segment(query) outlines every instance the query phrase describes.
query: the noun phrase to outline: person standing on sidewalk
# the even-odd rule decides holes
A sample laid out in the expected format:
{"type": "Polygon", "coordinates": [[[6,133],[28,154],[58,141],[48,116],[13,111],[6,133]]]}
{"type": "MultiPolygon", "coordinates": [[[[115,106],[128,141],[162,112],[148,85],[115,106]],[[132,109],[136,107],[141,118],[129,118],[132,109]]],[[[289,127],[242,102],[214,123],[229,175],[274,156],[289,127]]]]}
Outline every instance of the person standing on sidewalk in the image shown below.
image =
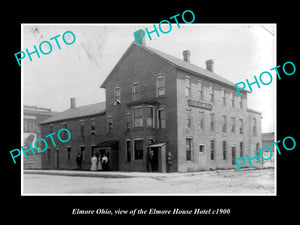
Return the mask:
{"type": "Polygon", "coordinates": [[[81,170],[82,157],[80,152],[79,151],[76,157],[77,169],[77,170],[81,170]]]}
{"type": "Polygon", "coordinates": [[[107,171],[108,169],[108,158],[105,153],[102,158],[102,164],[103,170],[107,171]]]}
{"type": "Polygon", "coordinates": [[[171,173],[172,172],[172,168],[173,160],[174,157],[170,151],[168,151],[167,158],[168,173],[171,173]]]}
{"type": "Polygon", "coordinates": [[[97,171],[97,163],[98,159],[97,159],[96,155],[93,155],[92,159],[91,157],[91,166],[90,170],[93,171],[97,171]]]}

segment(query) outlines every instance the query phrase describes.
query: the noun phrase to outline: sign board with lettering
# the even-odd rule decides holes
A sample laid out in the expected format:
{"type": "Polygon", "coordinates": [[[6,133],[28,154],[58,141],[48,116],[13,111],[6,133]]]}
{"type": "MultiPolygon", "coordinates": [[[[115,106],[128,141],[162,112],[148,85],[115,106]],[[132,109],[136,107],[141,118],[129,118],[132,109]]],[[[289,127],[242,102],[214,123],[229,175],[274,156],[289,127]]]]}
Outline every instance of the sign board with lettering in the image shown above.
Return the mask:
{"type": "Polygon", "coordinates": [[[205,103],[193,100],[188,100],[188,105],[192,107],[202,108],[205,109],[210,110],[212,109],[212,105],[210,104],[205,103]]]}

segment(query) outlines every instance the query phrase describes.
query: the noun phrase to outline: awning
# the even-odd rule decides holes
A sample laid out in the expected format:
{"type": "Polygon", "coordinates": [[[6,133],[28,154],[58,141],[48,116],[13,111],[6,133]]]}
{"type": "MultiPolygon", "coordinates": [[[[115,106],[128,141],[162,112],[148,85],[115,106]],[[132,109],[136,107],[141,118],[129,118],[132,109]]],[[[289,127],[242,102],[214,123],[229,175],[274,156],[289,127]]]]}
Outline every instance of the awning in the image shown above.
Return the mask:
{"type": "Polygon", "coordinates": [[[110,147],[116,144],[118,144],[118,141],[116,140],[107,140],[102,142],[101,142],[96,145],[95,147],[110,147]]]}
{"type": "Polygon", "coordinates": [[[156,147],[161,147],[165,145],[164,141],[163,143],[154,143],[147,146],[152,148],[156,147]]]}

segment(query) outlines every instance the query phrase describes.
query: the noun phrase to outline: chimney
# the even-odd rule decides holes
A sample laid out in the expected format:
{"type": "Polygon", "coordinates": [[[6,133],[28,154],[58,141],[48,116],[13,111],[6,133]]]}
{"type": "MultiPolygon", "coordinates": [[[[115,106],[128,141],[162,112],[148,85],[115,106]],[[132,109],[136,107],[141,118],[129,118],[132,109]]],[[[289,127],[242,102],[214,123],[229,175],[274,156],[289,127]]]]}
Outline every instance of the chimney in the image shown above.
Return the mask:
{"type": "Polygon", "coordinates": [[[190,51],[188,50],[184,50],[183,53],[183,60],[190,63],[190,51]]]}
{"type": "Polygon", "coordinates": [[[75,98],[71,98],[70,100],[71,104],[71,109],[75,108],[76,106],[76,99],[75,98]]]}
{"type": "Polygon", "coordinates": [[[144,35],[145,37],[145,33],[143,29],[139,29],[141,30],[136,30],[138,31],[134,32],[134,36],[135,40],[136,43],[141,45],[144,46],[146,45],[146,41],[144,35]],[[141,37],[142,36],[144,37],[141,37]]]}
{"type": "Polygon", "coordinates": [[[208,59],[210,60],[206,60],[206,70],[213,72],[214,72],[214,63],[213,59],[208,59]]]}

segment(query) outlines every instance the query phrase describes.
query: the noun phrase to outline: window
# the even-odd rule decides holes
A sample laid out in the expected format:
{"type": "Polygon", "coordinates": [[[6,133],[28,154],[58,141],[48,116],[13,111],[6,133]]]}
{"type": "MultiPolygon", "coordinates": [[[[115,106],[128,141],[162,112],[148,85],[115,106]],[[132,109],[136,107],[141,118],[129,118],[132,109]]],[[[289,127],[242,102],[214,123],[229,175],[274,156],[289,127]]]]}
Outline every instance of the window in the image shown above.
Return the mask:
{"type": "Polygon", "coordinates": [[[200,111],[199,113],[200,117],[200,129],[204,129],[204,111],[200,111]]]}
{"type": "Polygon", "coordinates": [[[84,120],[80,120],[79,123],[80,127],[79,131],[81,136],[85,135],[84,134],[84,120]]]}
{"type": "Polygon", "coordinates": [[[91,119],[90,120],[90,126],[91,134],[95,134],[95,119],[93,118],[91,119]]]}
{"type": "Polygon", "coordinates": [[[234,107],[235,106],[234,101],[234,92],[232,92],[231,95],[231,106],[234,107]]]}
{"type": "Polygon", "coordinates": [[[240,157],[244,157],[244,142],[240,142],[240,157]]]}
{"type": "Polygon", "coordinates": [[[158,109],[158,128],[165,128],[165,110],[163,109],[158,109]]]}
{"type": "Polygon", "coordinates": [[[107,131],[108,133],[112,133],[113,131],[113,125],[112,116],[108,116],[107,119],[107,131]]]}
{"type": "Polygon", "coordinates": [[[200,101],[203,100],[203,85],[201,81],[199,81],[199,99],[200,101]]]}
{"type": "Polygon", "coordinates": [[[230,118],[232,119],[232,123],[231,132],[235,133],[235,118],[234,117],[230,118]]]}
{"type": "Polygon", "coordinates": [[[256,118],[253,118],[253,136],[256,136],[257,134],[257,122],[256,118]]]}
{"type": "Polygon", "coordinates": [[[222,89],[222,102],[225,107],[226,104],[226,93],[225,89],[222,89]]]}
{"type": "MultiPolygon", "coordinates": [[[[64,140],[65,139],[67,138],[67,134],[66,136],[67,132],[63,131],[62,133],[64,134],[62,136],[64,140]]],[[[62,125],[63,128],[66,129],[67,129],[67,124],[65,121],[62,125]]]]}
{"type": "Polygon", "coordinates": [[[132,101],[140,100],[139,99],[139,83],[133,83],[132,88],[132,101]]]}
{"type": "Polygon", "coordinates": [[[190,79],[191,78],[187,77],[185,79],[185,93],[186,97],[190,97],[191,95],[191,86],[190,79]]]}
{"type": "Polygon", "coordinates": [[[115,87],[114,92],[114,105],[116,105],[121,103],[121,97],[120,94],[121,96],[120,87],[115,87]]]}
{"type": "Polygon", "coordinates": [[[143,127],[143,109],[142,107],[138,107],[133,109],[134,117],[134,127],[136,128],[143,127]]]}
{"type": "Polygon", "coordinates": [[[126,140],[126,161],[129,162],[131,161],[131,140],[126,140]]]}
{"type": "Polygon", "coordinates": [[[211,154],[211,160],[215,160],[215,140],[210,140],[211,154]]]}
{"type": "Polygon", "coordinates": [[[240,119],[240,132],[238,133],[243,134],[243,119],[240,119]]]}
{"type": "Polygon", "coordinates": [[[214,89],[213,85],[209,85],[209,94],[210,98],[209,101],[214,102],[214,89]]]}
{"type": "Polygon", "coordinates": [[[210,120],[210,125],[211,131],[214,131],[215,123],[214,113],[210,113],[210,118],[211,122],[210,120]]]}
{"type": "Polygon", "coordinates": [[[157,97],[162,96],[166,95],[165,94],[165,78],[162,76],[158,77],[156,79],[156,95],[157,97]]]}
{"type": "Polygon", "coordinates": [[[141,159],[143,159],[143,140],[134,140],[134,155],[136,160],[141,159]]]}
{"type": "Polygon", "coordinates": [[[127,113],[126,116],[126,131],[128,132],[130,129],[130,125],[131,117],[130,113],[127,113]]]}
{"type": "Polygon", "coordinates": [[[147,119],[147,127],[149,128],[153,128],[154,126],[154,107],[150,106],[148,106],[147,109],[147,115],[146,113],[147,119]]]}
{"type": "Polygon", "coordinates": [[[226,141],[224,141],[222,142],[223,154],[223,160],[226,160],[227,158],[227,145],[226,141]]]}
{"type": "Polygon", "coordinates": [[[186,160],[192,160],[192,138],[186,138],[186,160]]]}
{"type": "Polygon", "coordinates": [[[199,152],[202,153],[204,152],[204,144],[200,144],[199,147],[199,152]]]}
{"type": "Polygon", "coordinates": [[[67,160],[70,161],[71,157],[71,148],[69,145],[67,148],[67,160]]]}
{"type": "Polygon", "coordinates": [[[53,124],[51,124],[49,125],[50,133],[53,133],[53,124]]]}
{"type": "Polygon", "coordinates": [[[241,96],[237,99],[239,99],[239,106],[241,110],[243,107],[242,100],[242,96],[241,96]]]}
{"type": "Polygon", "coordinates": [[[222,132],[226,132],[227,125],[226,116],[227,115],[223,115],[222,118],[222,132]]]}
{"type": "Polygon", "coordinates": [[[191,115],[192,112],[190,108],[188,108],[186,109],[187,121],[187,127],[190,128],[192,127],[192,113],[191,115]]]}

